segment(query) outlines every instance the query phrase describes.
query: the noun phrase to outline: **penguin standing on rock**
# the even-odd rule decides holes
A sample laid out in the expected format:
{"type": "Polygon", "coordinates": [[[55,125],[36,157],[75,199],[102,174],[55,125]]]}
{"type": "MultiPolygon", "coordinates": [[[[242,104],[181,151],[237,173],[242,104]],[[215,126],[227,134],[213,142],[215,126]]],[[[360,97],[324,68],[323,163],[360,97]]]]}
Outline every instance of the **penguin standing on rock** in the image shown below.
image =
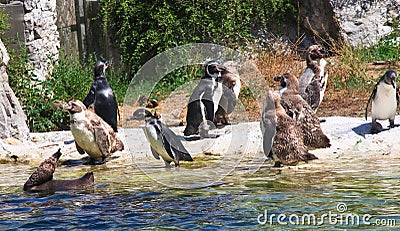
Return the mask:
{"type": "Polygon", "coordinates": [[[388,70],[379,80],[375,86],[367,103],[366,107],[365,116],[367,120],[368,108],[371,103],[371,112],[372,122],[371,133],[374,134],[380,132],[381,129],[376,120],[385,120],[389,118],[390,128],[394,128],[394,122],[397,106],[398,99],[398,95],[396,91],[396,81],[397,75],[394,70],[388,70]]]}
{"type": "Polygon", "coordinates": [[[173,131],[169,129],[166,125],[160,122],[156,116],[155,116],[149,111],[145,109],[137,109],[132,116],[127,119],[127,121],[132,120],[145,120],[146,124],[144,130],[145,135],[147,139],[150,143],[150,148],[153,155],[156,159],[160,159],[160,155],[164,161],[167,167],[170,167],[170,163],[173,162],[177,168],[180,160],[189,161],[193,161],[192,157],[182,144],[180,140],[173,131]]]}
{"type": "Polygon", "coordinates": [[[321,128],[319,119],[314,111],[311,107],[299,94],[299,84],[297,78],[289,73],[286,73],[281,76],[275,77],[274,80],[280,82],[281,105],[285,110],[288,115],[298,124],[303,132],[304,138],[304,145],[315,148],[326,148],[331,146],[329,138],[325,135],[321,128]]]}
{"type": "Polygon", "coordinates": [[[107,79],[104,74],[105,70],[110,64],[105,61],[100,60],[96,62],[94,69],[94,82],[93,82],[89,92],[83,101],[83,102],[87,109],[91,104],[94,104],[94,112],[98,115],[113,128],[114,132],[117,132],[117,122],[118,106],[117,101],[112,89],[109,84],[107,79]]]}
{"type": "Polygon", "coordinates": [[[200,136],[204,137],[208,137],[209,126],[213,123],[218,107],[221,98],[223,93],[223,89],[221,81],[221,77],[226,69],[219,61],[214,60],[208,61],[205,65],[205,74],[202,78],[199,83],[194,90],[189,100],[186,118],[187,125],[184,131],[184,135],[187,136],[200,133],[200,136]]]}
{"type": "Polygon", "coordinates": [[[325,91],[327,86],[328,78],[328,73],[325,69],[327,62],[324,58],[324,51],[317,45],[312,45],[307,48],[306,54],[306,64],[307,66],[304,72],[301,76],[299,80],[299,93],[306,101],[311,107],[315,111],[316,111],[323,99],[325,91]]]}
{"type": "Polygon", "coordinates": [[[278,92],[273,92],[269,91],[267,101],[264,107],[262,117],[261,126],[263,133],[263,139],[264,153],[275,161],[274,167],[281,167],[281,165],[292,166],[296,165],[302,161],[308,162],[310,160],[318,159],[314,154],[309,153],[303,142],[303,134],[301,129],[295,121],[291,117],[287,115],[285,110],[280,103],[280,97],[278,92]],[[276,125],[276,129],[275,134],[271,133],[272,128],[275,123],[276,125]],[[273,103],[274,107],[268,106],[268,103],[273,103]],[[272,149],[270,148],[272,143],[272,149]]]}
{"type": "Polygon", "coordinates": [[[100,163],[104,163],[106,159],[111,156],[114,152],[123,150],[124,146],[122,142],[116,134],[109,124],[108,124],[100,117],[91,111],[86,109],[85,105],[80,100],[74,100],[69,102],[67,109],[70,113],[71,131],[74,137],[77,150],[80,154],[84,154],[86,152],[90,157],[90,163],[95,164],[97,159],[101,159],[100,163]]]}

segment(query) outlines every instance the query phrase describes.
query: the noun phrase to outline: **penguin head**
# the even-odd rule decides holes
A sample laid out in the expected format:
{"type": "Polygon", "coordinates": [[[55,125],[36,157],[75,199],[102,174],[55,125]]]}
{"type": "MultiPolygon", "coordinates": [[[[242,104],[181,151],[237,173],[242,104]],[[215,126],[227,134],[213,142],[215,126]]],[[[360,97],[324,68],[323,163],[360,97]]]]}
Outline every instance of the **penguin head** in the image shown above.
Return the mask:
{"type": "Polygon", "coordinates": [[[319,45],[312,45],[310,46],[309,46],[306,52],[306,58],[307,62],[317,61],[318,60],[324,57],[325,50],[324,52],[319,45]]]}
{"type": "Polygon", "coordinates": [[[95,65],[94,70],[94,79],[98,78],[96,77],[104,76],[105,70],[106,70],[109,65],[110,67],[110,63],[106,62],[108,61],[102,60],[98,60],[95,65]]]}
{"type": "Polygon", "coordinates": [[[85,111],[86,109],[85,105],[79,100],[73,100],[69,101],[67,110],[68,110],[70,114],[79,113],[85,111]]]}
{"type": "Polygon", "coordinates": [[[274,77],[274,81],[279,82],[280,82],[280,91],[281,93],[286,90],[288,89],[297,92],[299,91],[299,85],[298,81],[296,77],[289,73],[286,73],[281,76],[278,76],[274,77]]]}
{"type": "Polygon", "coordinates": [[[149,110],[148,110],[144,108],[140,108],[135,111],[134,112],[131,117],[127,118],[127,121],[136,120],[147,120],[153,118],[158,118],[154,116],[153,115],[149,110]]]}
{"type": "Polygon", "coordinates": [[[221,77],[223,71],[227,70],[226,69],[220,62],[221,61],[216,60],[212,60],[207,62],[206,62],[204,66],[205,71],[205,75],[206,77],[210,77],[214,79],[221,77]]]}
{"type": "Polygon", "coordinates": [[[384,82],[389,85],[392,85],[395,90],[396,88],[396,81],[397,75],[395,71],[393,70],[390,70],[386,71],[386,72],[383,77],[384,82]]]}

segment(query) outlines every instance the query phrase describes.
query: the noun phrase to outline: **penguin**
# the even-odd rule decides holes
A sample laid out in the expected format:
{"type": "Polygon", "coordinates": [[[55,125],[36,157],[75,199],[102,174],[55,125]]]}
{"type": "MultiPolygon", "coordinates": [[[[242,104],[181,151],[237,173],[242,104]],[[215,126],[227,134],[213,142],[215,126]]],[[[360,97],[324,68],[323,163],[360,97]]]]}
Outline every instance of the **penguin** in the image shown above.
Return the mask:
{"type": "Polygon", "coordinates": [[[140,108],[135,111],[132,116],[127,119],[127,121],[134,120],[145,120],[146,126],[145,124],[144,131],[145,135],[150,144],[150,148],[153,155],[156,159],[160,159],[160,155],[163,160],[164,160],[166,167],[171,167],[170,163],[174,162],[176,168],[180,165],[179,160],[189,161],[193,161],[192,157],[182,144],[181,140],[177,137],[175,133],[164,124],[159,121],[159,119],[146,109],[140,108]]]}
{"type": "Polygon", "coordinates": [[[109,84],[107,79],[104,74],[107,67],[110,65],[107,61],[100,60],[96,62],[94,69],[94,80],[89,91],[83,102],[87,109],[92,103],[94,106],[94,112],[98,115],[113,128],[114,132],[118,132],[117,125],[117,114],[119,113],[117,101],[112,89],[109,84]]]}
{"type": "Polygon", "coordinates": [[[311,107],[316,112],[318,108],[323,99],[325,91],[327,86],[328,78],[328,72],[325,71],[325,69],[327,62],[324,58],[324,51],[317,45],[312,45],[307,48],[306,54],[306,64],[307,66],[304,72],[301,76],[299,80],[299,93],[306,101],[311,107]]]}
{"type": "Polygon", "coordinates": [[[379,79],[372,92],[367,103],[365,111],[365,118],[367,121],[368,108],[371,103],[371,114],[372,120],[371,133],[374,134],[380,132],[381,129],[378,124],[376,120],[385,120],[389,118],[390,128],[394,128],[394,121],[397,107],[398,99],[398,95],[396,89],[396,81],[397,75],[395,71],[390,69],[386,71],[384,75],[379,79]]]}
{"type": "MultiPolygon", "coordinates": [[[[301,129],[295,121],[291,117],[287,115],[285,110],[280,103],[280,96],[278,92],[274,91],[269,91],[267,98],[271,98],[270,103],[274,102],[274,107],[265,105],[263,110],[262,123],[265,127],[275,123],[276,125],[276,131],[273,137],[272,146],[271,150],[271,134],[263,134],[263,137],[268,137],[263,139],[264,148],[264,152],[266,156],[273,159],[275,163],[273,167],[280,167],[283,165],[290,166],[294,166],[302,161],[309,162],[307,161],[318,159],[314,154],[308,152],[307,148],[304,144],[303,139],[303,134],[301,129]]],[[[264,132],[268,132],[267,128],[264,132]]]]}
{"type": "Polygon", "coordinates": [[[80,154],[84,154],[86,152],[90,157],[89,164],[95,164],[97,159],[101,159],[100,163],[104,163],[106,158],[111,156],[114,152],[123,150],[124,146],[123,144],[109,124],[96,114],[86,109],[85,105],[80,100],[73,100],[68,103],[67,109],[70,114],[70,125],[72,134],[74,137],[77,150],[80,154]]]}
{"type": "Polygon", "coordinates": [[[94,179],[93,172],[89,172],[80,178],[73,180],[53,180],[53,174],[57,166],[57,162],[62,154],[58,148],[58,151],[48,158],[43,161],[39,166],[32,174],[25,183],[23,187],[24,191],[34,192],[39,191],[58,191],[73,190],[84,189],[93,185],[94,183],[94,179]]]}
{"type": "Polygon", "coordinates": [[[223,93],[220,100],[218,108],[215,114],[214,123],[217,126],[220,122],[222,125],[226,125],[230,124],[229,116],[233,111],[236,105],[239,96],[241,85],[240,78],[239,74],[237,70],[237,64],[233,61],[228,61],[223,63],[223,66],[227,69],[223,73],[221,77],[223,89],[223,93]]]}
{"type": "Polygon", "coordinates": [[[319,119],[314,111],[311,107],[299,94],[299,83],[296,77],[289,73],[286,73],[281,76],[275,77],[274,80],[280,83],[281,104],[284,109],[289,116],[299,125],[303,133],[304,137],[304,144],[309,147],[316,148],[326,148],[331,146],[329,138],[325,135],[321,128],[319,119]]]}
{"type": "Polygon", "coordinates": [[[218,106],[223,93],[223,89],[221,79],[222,74],[226,69],[219,61],[215,60],[211,60],[206,63],[204,67],[204,71],[205,73],[199,83],[195,88],[189,99],[189,102],[187,108],[186,122],[187,124],[184,130],[184,135],[187,136],[200,133],[201,137],[207,137],[209,129],[210,123],[213,123],[218,106]]]}

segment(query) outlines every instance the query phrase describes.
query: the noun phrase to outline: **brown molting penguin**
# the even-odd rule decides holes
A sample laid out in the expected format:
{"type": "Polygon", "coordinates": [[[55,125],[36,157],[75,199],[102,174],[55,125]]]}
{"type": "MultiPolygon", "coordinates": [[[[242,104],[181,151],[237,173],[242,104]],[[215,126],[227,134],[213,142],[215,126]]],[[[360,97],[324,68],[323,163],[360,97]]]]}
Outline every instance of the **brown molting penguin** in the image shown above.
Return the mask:
{"type": "MultiPolygon", "coordinates": [[[[318,159],[314,154],[309,153],[306,147],[303,142],[303,134],[301,129],[298,125],[292,118],[287,115],[285,110],[282,106],[280,102],[280,98],[279,93],[275,91],[271,92],[267,93],[272,97],[274,103],[275,109],[275,118],[271,117],[263,116],[262,123],[271,124],[276,123],[276,132],[272,144],[272,148],[269,154],[265,153],[268,157],[272,158],[275,162],[274,167],[279,167],[283,164],[284,165],[297,165],[299,162],[304,161],[306,162],[310,160],[318,159]],[[265,121],[269,119],[270,120],[276,120],[274,121],[265,121]]],[[[264,111],[263,115],[271,114],[270,112],[264,111]]],[[[267,140],[263,140],[263,144],[264,142],[271,142],[267,140]]],[[[269,107],[264,107],[265,110],[269,107]]],[[[270,111],[274,109],[269,108],[270,111]]]]}
{"type": "Polygon", "coordinates": [[[280,94],[282,95],[281,103],[287,114],[296,121],[296,122],[301,128],[303,132],[304,136],[304,141],[305,145],[310,147],[317,148],[325,148],[331,146],[329,138],[324,134],[320,126],[320,122],[314,111],[310,106],[298,93],[299,88],[299,84],[297,78],[289,73],[284,74],[284,75],[274,78],[275,81],[279,81],[281,86],[280,90],[280,94]]]}
{"type": "Polygon", "coordinates": [[[216,112],[214,120],[214,124],[216,125],[220,123],[225,125],[230,124],[229,116],[233,111],[238,99],[240,91],[241,85],[240,78],[239,74],[237,70],[237,63],[233,61],[228,61],[223,63],[223,66],[227,69],[222,74],[221,78],[222,78],[223,93],[220,100],[217,112],[216,112]]]}
{"type": "Polygon", "coordinates": [[[327,84],[328,80],[328,73],[324,70],[327,63],[325,59],[323,58],[324,56],[322,49],[317,45],[313,45],[309,46],[306,52],[306,62],[307,66],[304,72],[301,76],[299,80],[299,93],[306,101],[311,107],[315,112],[323,99],[327,84]]]}
{"type": "Polygon", "coordinates": [[[118,137],[111,126],[108,124],[96,114],[86,109],[85,105],[80,100],[73,100],[69,102],[68,110],[71,118],[71,131],[74,137],[77,150],[81,154],[87,153],[91,157],[90,163],[94,164],[96,159],[101,159],[100,163],[104,163],[106,158],[111,156],[114,152],[123,150],[124,146],[122,142],[118,137]]]}
{"type": "Polygon", "coordinates": [[[60,148],[58,151],[48,158],[44,160],[28,179],[24,185],[22,190],[31,192],[40,191],[54,191],[75,190],[84,189],[89,187],[94,184],[94,177],[92,172],[89,172],[80,178],[73,180],[53,180],[53,174],[55,171],[57,164],[57,162],[61,155],[60,148]]]}

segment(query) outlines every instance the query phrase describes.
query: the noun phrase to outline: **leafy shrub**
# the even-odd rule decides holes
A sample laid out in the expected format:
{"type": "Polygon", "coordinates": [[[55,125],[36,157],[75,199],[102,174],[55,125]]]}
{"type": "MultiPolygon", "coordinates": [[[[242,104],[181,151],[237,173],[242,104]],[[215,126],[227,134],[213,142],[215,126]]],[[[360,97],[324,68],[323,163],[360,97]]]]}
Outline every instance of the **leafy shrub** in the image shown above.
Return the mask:
{"type": "Polygon", "coordinates": [[[101,0],[102,6],[102,16],[104,24],[104,28],[118,40],[122,53],[122,62],[134,73],[148,60],[157,54],[176,46],[196,42],[206,42],[235,47],[242,45],[248,40],[257,29],[267,27],[269,23],[276,24],[288,15],[295,16],[296,8],[289,0],[264,0],[258,1],[246,0],[242,1],[230,0],[213,1],[209,0],[201,1],[183,0],[178,2],[162,0],[139,1],[127,0],[116,1],[110,0],[101,0]]]}
{"type": "MultiPolygon", "coordinates": [[[[10,77],[10,85],[18,98],[28,118],[28,125],[32,132],[43,132],[64,129],[69,129],[69,114],[57,108],[53,105],[53,100],[60,100],[66,102],[72,99],[78,99],[83,100],[88,92],[93,80],[93,68],[95,60],[92,56],[86,64],[69,58],[65,56],[61,55],[59,61],[55,63],[52,75],[45,81],[33,81],[31,69],[27,64],[28,58],[24,47],[19,56],[12,53],[7,71],[10,77]]],[[[107,75],[111,86],[115,86],[114,91],[119,102],[122,102],[126,91],[127,86],[115,80],[119,78],[107,75]]],[[[117,72],[111,72],[113,75],[117,72]]]]}
{"type": "Polygon", "coordinates": [[[5,12],[4,8],[0,8],[0,38],[3,39],[4,31],[10,28],[10,24],[8,22],[10,18],[10,16],[6,13],[5,12]]]}

